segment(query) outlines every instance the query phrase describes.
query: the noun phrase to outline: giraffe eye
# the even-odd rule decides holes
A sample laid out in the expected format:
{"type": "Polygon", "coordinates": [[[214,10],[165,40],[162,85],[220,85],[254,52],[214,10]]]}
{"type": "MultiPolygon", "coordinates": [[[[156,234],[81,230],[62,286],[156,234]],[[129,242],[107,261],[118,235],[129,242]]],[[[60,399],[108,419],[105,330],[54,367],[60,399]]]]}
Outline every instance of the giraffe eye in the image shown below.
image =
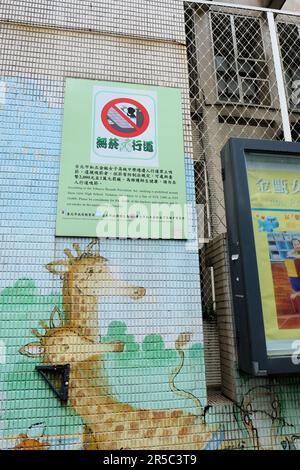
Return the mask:
{"type": "Polygon", "coordinates": [[[275,399],[272,403],[272,407],[275,411],[276,410],[279,408],[279,403],[277,399],[275,399]]]}
{"type": "Polygon", "coordinates": [[[244,417],[244,421],[246,425],[250,425],[251,421],[251,419],[249,415],[247,413],[244,417]]]}

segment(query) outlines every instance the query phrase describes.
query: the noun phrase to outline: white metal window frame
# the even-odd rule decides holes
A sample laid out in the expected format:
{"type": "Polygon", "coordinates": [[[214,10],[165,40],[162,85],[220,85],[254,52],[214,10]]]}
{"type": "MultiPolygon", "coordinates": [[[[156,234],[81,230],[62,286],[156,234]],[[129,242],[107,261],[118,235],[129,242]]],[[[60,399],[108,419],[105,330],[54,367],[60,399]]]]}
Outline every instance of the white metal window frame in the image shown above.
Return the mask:
{"type": "MultiPolygon", "coordinates": [[[[272,97],[270,91],[270,79],[253,79],[253,81],[263,83],[268,87],[269,100],[270,100],[269,104],[245,102],[242,82],[242,78],[239,73],[238,60],[244,59],[238,57],[238,53],[235,20],[237,18],[246,18],[250,20],[253,18],[248,15],[238,15],[226,12],[209,11],[210,33],[213,52],[214,60],[215,58],[215,43],[213,35],[213,27],[212,16],[218,14],[230,17],[231,32],[233,43],[233,51],[236,74],[238,85],[239,101],[223,100],[219,98],[218,79],[217,69],[215,59],[213,64],[214,70],[215,84],[217,100],[217,104],[228,105],[254,107],[265,108],[269,109],[272,105],[272,97]]],[[[262,62],[267,69],[268,77],[270,76],[266,55],[265,45],[263,37],[262,24],[260,17],[254,20],[259,21],[261,40],[261,45],[265,59],[258,59],[257,62],[262,62]]],[[[250,59],[254,61],[256,59],[250,59]]]]}

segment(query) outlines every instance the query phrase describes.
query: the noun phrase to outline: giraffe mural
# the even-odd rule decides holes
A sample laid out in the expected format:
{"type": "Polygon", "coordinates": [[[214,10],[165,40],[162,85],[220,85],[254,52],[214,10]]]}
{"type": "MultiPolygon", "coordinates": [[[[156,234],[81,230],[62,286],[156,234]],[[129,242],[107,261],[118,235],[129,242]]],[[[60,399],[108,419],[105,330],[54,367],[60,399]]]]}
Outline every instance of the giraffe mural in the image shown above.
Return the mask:
{"type": "Polygon", "coordinates": [[[46,267],[51,274],[58,275],[63,281],[63,304],[65,316],[65,325],[71,327],[76,328],[83,335],[94,341],[99,340],[99,324],[97,307],[99,298],[106,296],[128,296],[135,300],[142,298],[146,292],[143,287],[131,286],[124,282],[113,277],[109,269],[108,262],[104,257],[100,255],[98,241],[92,241],[87,247],[85,251],[81,253],[79,245],[74,242],[73,246],[77,255],[75,257],[67,247],[64,251],[67,259],[51,262],[46,267]]]}
{"type": "Polygon", "coordinates": [[[160,410],[139,409],[118,400],[113,396],[105,371],[103,355],[109,352],[122,352],[124,347],[123,342],[99,342],[99,328],[97,310],[98,298],[104,295],[125,295],[137,300],[146,294],[144,287],[130,286],[122,281],[114,279],[110,272],[107,260],[99,254],[99,250],[92,251],[98,245],[92,242],[82,254],[79,245],[73,244],[77,256],[65,249],[67,259],[48,263],[47,268],[51,273],[60,275],[63,281],[63,303],[65,314],[64,320],[58,309],[54,309],[49,325],[41,321],[44,333],[32,330],[39,340],[21,347],[20,353],[32,357],[40,357],[43,363],[49,365],[70,364],[69,391],[69,404],[82,419],[85,425],[84,442],[84,449],[159,449],[187,449],[202,448],[212,436],[214,429],[204,424],[201,403],[190,393],[179,390],[173,382],[183,366],[184,358],[184,347],[189,343],[191,335],[187,333],[181,333],[176,342],[176,348],[180,357],[180,365],[172,371],[170,378],[170,386],[174,393],[185,394],[186,398],[194,400],[199,411],[198,415],[176,409],[160,410]]]}

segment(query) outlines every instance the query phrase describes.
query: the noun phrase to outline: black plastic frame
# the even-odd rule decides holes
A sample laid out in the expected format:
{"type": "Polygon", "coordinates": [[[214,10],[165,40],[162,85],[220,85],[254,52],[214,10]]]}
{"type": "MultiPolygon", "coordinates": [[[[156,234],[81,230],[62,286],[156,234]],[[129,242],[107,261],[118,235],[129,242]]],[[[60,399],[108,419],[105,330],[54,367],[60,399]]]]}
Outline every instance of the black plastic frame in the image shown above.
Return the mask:
{"type": "Polygon", "coordinates": [[[221,152],[227,226],[229,259],[237,345],[239,365],[240,369],[254,376],[300,374],[300,364],[294,364],[289,356],[267,357],[267,351],[258,270],[249,191],[248,184],[246,162],[246,153],[253,153],[265,155],[272,154],[283,155],[287,157],[298,157],[300,166],[300,144],[277,141],[270,141],[239,139],[230,139],[221,152]]]}

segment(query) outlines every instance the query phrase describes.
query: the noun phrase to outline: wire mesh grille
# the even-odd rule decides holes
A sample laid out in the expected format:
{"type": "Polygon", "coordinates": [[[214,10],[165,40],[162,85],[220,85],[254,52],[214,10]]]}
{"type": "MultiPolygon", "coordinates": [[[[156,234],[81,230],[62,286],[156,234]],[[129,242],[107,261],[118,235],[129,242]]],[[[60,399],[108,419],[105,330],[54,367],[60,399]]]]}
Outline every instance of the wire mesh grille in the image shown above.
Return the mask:
{"type": "MultiPolygon", "coordinates": [[[[263,139],[283,139],[282,127],[274,65],[271,49],[270,35],[266,17],[258,12],[197,4],[185,3],[185,14],[192,122],[193,126],[194,164],[197,203],[202,205],[205,220],[203,237],[206,242],[227,231],[226,225],[220,157],[220,151],[230,137],[237,137],[263,139]]],[[[201,269],[202,277],[202,295],[204,312],[210,309],[214,302],[212,269],[207,269],[202,255],[201,269]]],[[[286,47],[292,47],[288,38],[286,47]]],[[[295,57],[297,52],[293,49],[295,57]]]]}

